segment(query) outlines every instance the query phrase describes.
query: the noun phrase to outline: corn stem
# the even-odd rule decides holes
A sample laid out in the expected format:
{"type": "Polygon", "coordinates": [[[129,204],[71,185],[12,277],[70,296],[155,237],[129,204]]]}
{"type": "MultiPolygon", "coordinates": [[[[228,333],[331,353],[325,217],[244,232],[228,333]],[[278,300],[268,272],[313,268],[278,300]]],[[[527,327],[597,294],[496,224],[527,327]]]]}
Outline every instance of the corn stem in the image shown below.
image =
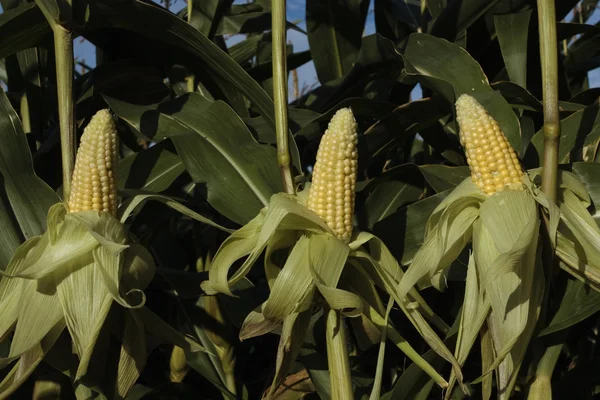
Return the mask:
{"type": "Polygon", "coordinates": [[[286,0],[278,0],[272,2],[272,40],[273,74],[273,95],[275,110],[275,121],[277,140],[277,153],[278,163],[284,184],[285,192],[289,194],[294,194],[295,190],[290,166],[291,162],[289,147],[288,118],[287,111],[287,88],[286,27],[286,0]]]}
{"type": "Polygon", "coordinates": [[[54,35],[56,66],[57,80],[59,121],[60,125],[61,150],[63,175],[63,198],[67,199],[70,192],[71,182],[71,178],[74,166],[76,148],[75,143],[75,112],[73,100],[73,70],[74,66],[73,49],[72,32],[57,24],[54,28],[54,35]]]}
{"type": "Polygon", "coordinates": [[[531,384],[528,395],[528,400],[552,400],[551,378],[562,349],[564,343],[558,343],[547,347],[536,368],[536,374],[534,382],[531,384]]]}
{"type": "Polygon", "coordinates": [[[353,393],[348,351],[346,340],[346,330],[341,313],[332,309],[328,309],[326,319],[326,335],[328,366],[330,374],[331,392],[331,400],[346,400],[354,398],[353,393]]]}
{"type": "MultiPolygon", "coordinates": [[[[554,0],[537,0],[538,11],[540,52],[542,72],[544,123],[544,149],[542,165],[542,190],[548,197],[550,201],[556,203],[558,186],[557,182],[558,158],[560,135],[560,121],[558,101],[558,66],[557,53],[558,49],[556,29],[556,17],[554,0]]],[[[551,377],[563,344],[559,343],[545,348],[542,356],[537,366],[535,379],[529,390],[528,400],[547,399],[552,399],[551,377]]],[[[539,322],[544,323],[548,302],[548,294],[555,267],[554,251],[547,228],[543,257],[545,266],[546,282],[539,322]]]]}
{"type": "Polygon", "coordinates": [[[538,9],[539,31],[542,74],[544,119],[544,146],[542,180],[542,189],[552,202],[556,202],[557,184],[558,153],[560,134],[560,125],[558,101],[558,83],[556,17],[554,0],[537,0],[538,9]]]}

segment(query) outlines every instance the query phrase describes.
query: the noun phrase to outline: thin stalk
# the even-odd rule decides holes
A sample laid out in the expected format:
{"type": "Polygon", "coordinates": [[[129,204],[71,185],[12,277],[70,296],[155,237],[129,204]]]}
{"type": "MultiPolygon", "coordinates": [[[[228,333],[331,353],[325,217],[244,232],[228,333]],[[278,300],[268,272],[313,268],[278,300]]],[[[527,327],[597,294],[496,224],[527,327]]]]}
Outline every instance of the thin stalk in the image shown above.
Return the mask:
{"type": "Polygon", "coordinates": [[[277,0],[272,2],[272,48],[273,70],[273,95],[275,110],[275,120],[277,143],[277,159],[286,193],[291,194],[295,194],[295,189],[290,165],[291,161],[289,149],[288,117],[287,112],[287,85],[286,32],[286,0],[277,0]]]}
{"type": "Polygon", "coordinates": [[[331,400],[346,400],[354,398],[353,394],[351,374],[347,344],[347,338],[345,325],[341,313],[332,309],[328,309],[326,319],[326,335],[328,367],[330,373],[331,395],[331,400]]]}
{"type": "Polygon", "coordinates": [[[554,345],[547,347],[537,366],[535,379],[533,383],[531,384],[528,395],[528,400],[552,400],[551,378],[562,349],[564,343],[559,343],[554,345]]]}
{"type": "Polygon", "coordinates": [[[556,19],[554,0],[537,0],[538,10],[540,47],[542,73],[544,119],[544,146],[542,180],[542,189],[552,202],[556,202],[557,190],[558,153],[560,134],[560,125],[558,99],[558,81],[556,19]]]}
{"type": "Polygon", "coordinates": [[[20,103],[20,114],[23,130],[26,135],[32,132],[31,124],[30,111],[28,100],[28,95],[25,90],[21,96],[20,103]]]}
{"type": "Polygon", "coordinates": [[[74,166],[75,154],[76,149],[75,144],[75,112],[73,100],[73,76],[74,62],[72,32],[59,25],[53,26],[55,51],[57,82],[59,119],[60,129],[61,147],[63,178],[63,199],[67,199],[70,192],[71,182],[71,178],[74,166]]]}
{"type": "MultiPolygon", "coordinates": [[[[558,187],[557,181],[558,169],[558,155],[560,136],[560,121],[558,99],[558,47],[556,29],[556,16],[554,0],[537,0],[538,12],[540,49],[543,97],[544,125],[544,149],[542,165],[542,190],[548,197],[551,202],[556,203],[558,187]]],[[[528,400],[547,399],[552,399],[551,377],[563,344],[557,344],[546,348],[537,366],[535,379],[529,390],[528,400]]],[[[555,268],[554,250],[549,229],[546,229],[543,258],[545,267],[545,284],[541,310],[538,326],[545,322],[550,288],[555,268]]],[[[548,217],[544,215],[546,228],[548,228],[548,217]]]]}
{"type": "Polygon", "coordinates": [[[400,335],[394,328],[386,324],[384,317],[379,314],[374,308],[368,306],[365,310],[365,314],[382,332],[385,330],[387,338],[425,373],[436,382],[437,385],[444,389],[448,387],[448,382],[437,372],[435,368],[428,363],[410,344],[407,340],[400,335]]]}

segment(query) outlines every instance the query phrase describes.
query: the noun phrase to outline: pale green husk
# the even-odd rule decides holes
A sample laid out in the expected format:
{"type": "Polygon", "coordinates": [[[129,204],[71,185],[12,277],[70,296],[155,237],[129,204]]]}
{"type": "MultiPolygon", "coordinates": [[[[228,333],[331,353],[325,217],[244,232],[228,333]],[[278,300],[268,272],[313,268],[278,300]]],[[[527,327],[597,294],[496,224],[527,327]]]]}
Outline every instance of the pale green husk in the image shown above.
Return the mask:
{"type": "MultiPolygon", "coordinates": [[[[463,365],[480,332],[487,333],[481,338],[487,338],[482,348],[486,354],[486,360],[480,381],[484,382],[489,394],[488,372],[496,371],[498,398],[507,399],[511,395],[520,366],[539,315],[545,282],[539,256],[539,239],[540,218],[538,204],[546,214],[549,236],[564,269],[596,288],[600,288],[600,230],[589,213],[590,199],[585,187],[574,174],[559,170],[559,205],[552,204],[536,184],[542,169],[534,169],[524,176],[522,190],[507,189],[487,197],[467,178],[436,208],[428,220],[424,242],[397,288],[397,295],[403,298],[416,284],[443,289],[445,271],[463,250],[468,242],[472,242],[472,251],[467,269],[466,287],[457,342],[454,354],[459,364],[463,365]]],[[[450,382],[451,386],[456,379],[453,370],[450,382]]]]}
{"type": "Polygon", "coordinates": [[[240,338],[244,339],[268,333],[282,327],[280,344],[272,390],[276,389],[278,384],[287,372],[285,365],[289,366],[296,356],[308,327],[314,306],[324,300],[327,309],[332,309],[348,317],[363,317],[374,323],[371,327],[387,334],[390,339],[441,386],[446,388],[447,382],[391,327],[386,327],[382,316],[386,314],[377,295],[363,298],[373,284],[390,293],[425,340],[445,358],[452,363],[460,377],[460,370],[457,362],[427,321],[431,321],[444,330],[449,329],[429,308],[415,290],[409,291],[407,301],[396,296],[396,286],[403,273],[396,260],[382,242],[373,235],[365,232],[355,232],[350,243],[337,239],[321,218],[305,206],[303,191],[297,196],[279,193],[272,196],[268,205],[254,219],[231,235],[220,247],[211,265],[208,281],[203,282],[202,287],[208,294],[221,293],[232,295],[231,288],[247,274],[260,256],[264,254],[264,267],[271,290],[269,298],[248,315],[242,327],[240,338]],[[233,264],[240,259],[245,260],[234,273],[229,274],[233,264]],[[414,309],[408,305],[413,302],[422,306],[414,309]],[[281,259],[282,254],[286,256],[282,264],[281,259]],[[368,243],[369,253],[364,249],[368,243]]]}
{"type": "Polygon", "coordinates": [[[121,354],[115,391],[115,397],[123,397],[138,377],[145,362],[147,351],[143,333],[150,328],[145,321],[154,321],[150,331],[159,332],[158,337],[170,336],[190,350],[190,345],[176,331],[159,323],[150,311],[144,308],[145,298],[143,291],[152,279],[155,269],[153,259],[145,248],[135,243],[128,244],[127,234],[123,225],[107,212],[85,211],[67,214],[65,204],[59,203],[50,208],[47,220],[48,229],[43,235],[30,238],[16,250],[0,281],[0,337],[6,341],[14,330],[8,356],[0,361],[2,367],[14,360],[18,360],[0,386],[0,398],[6,398],[29,376],[60,335],[66,325],[73,342],[73,348],[80,361],[73,378],[76,382],[87,374],[95,344],[114,301],[126,308],[121,354]]]}

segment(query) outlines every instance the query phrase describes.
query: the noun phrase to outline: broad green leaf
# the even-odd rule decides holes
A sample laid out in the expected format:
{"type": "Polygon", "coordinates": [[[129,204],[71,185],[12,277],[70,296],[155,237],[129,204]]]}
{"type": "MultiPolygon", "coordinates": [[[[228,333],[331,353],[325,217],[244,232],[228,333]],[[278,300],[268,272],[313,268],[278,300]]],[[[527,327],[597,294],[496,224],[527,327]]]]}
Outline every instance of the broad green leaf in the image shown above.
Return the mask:
{"type": "Polygon", "coordinates": [[[527,38],[529,30],[529,24],[531,13],[531,9],[519,13],[500,15],[494,15],[494,23],[507,71],[511,81],[526,89],[527,57],[527,38]]]}
{"type": "Polygon", "coordinates": [[[229,55],[239,64],[243,64],[249,61],[256,55],[258,43],[263,39],[264,34],[260,34],[251,36],[244,40],[228,48],[229,55]]]}
{"type": "Polygon", "coordinates": [[[446,191],[417,202],[401,209],[382,220],[376,223],[373,227],[373,232],[386,243],[390,246],[391,250],[402,265],[407,265],[411,263],[415,254],[423,242],[427,222],[432,212],[450,193],[450,191],[446,191]]]}
{"type": "Polygon", "coordinates": [[[207,198],[213,207],[232,220],[241,224],[246,223],[256,215],[262,207],[266,206],[271,195],[283,190],[281,179],[277,168],[276,151],[273,147],[259,144],[255,141],[243,122],[226,103],[219,101],[211,101],[196,93],[192,93],[162,104],[152,117],[147,118],[148,124],[141,124],[141,116],[148,108],[112,100],[110,103],[113,110],[133,126],[139,123],[144,135],[171,138],[181,159],[195,183],[205,182],[208,190],[207,198]]]}
{"type": "Polygon", "coordinates": [[[232,85],[240,91],[252,101],[266,119],[274,125],[273,102],[256,81],[250,78],[243,68],[212,42],[193,27],[173,14],[153,4],[137,0],[129,2],[90,3],[86,15],[86,22],[83,36],[95,44],[103,44],[106,39],[106,30],[118,31],[123,41],[126,37],[134,42],[136,47],[147,50],[150,54],[171,54],[185,60],[185,64],[190,64],[190,57],[201,62],[219,79],[232,85]],[[144,23],[137,23],[133,21],[144,21],[144,23]],[[161,26],[165,29],[156,29],[161,26]]]}
{"type": "Polygon", "coordinates": [[[0,15],[0,60],[21,50],[37,46],[46,38],[52,34],[51,28],[40,10],[35,3],[30,2],[10,10],[5,10],[0,15]]]}
{"type": "Polygon", "coordinates": [[[437,36],[442,37],[448,40],[453,41],[483,15],[487,11],[496,4],[499,0],[467,0],[459,2],[447,1],[448,4],[436,18],[430,28],[430,33],[437,36]]]}
{"type": "Polygon", "coordinates": [[[565,329],[578,323],[593,315],[600,310],[600,293],[588,287],[582,282],[578,280],[568,279],[566,285],[564,294],[560,300],[560,305],[547,326],[538,335],[543,336],[565,329]]]}
{"type": "Polygon", "coordinates": [[[46,228],[46,216],[51,205],[57,203],[59,199],[55,192],[45,182],[35,175],[32,160],[27,141],[17,114],[11,106],[4,92],[0,88],[0,139],[2,143],[0,147],[0,173],[3,178],[6,192],[15,216],[25,238],[42,234],[46,228]]]}
{"type": "Polygon", "coordinates": [[[189,23],[200,32],[207,37],[211,37],[214,32],[212,32],[218,20],[217,16],[218,16],[219,7],[224,8],[231,5],[232,0],[227,0],[223,1],[217,0],[209,0],[205,1],[192,1],[191,4],[192,5],[191,10],[188,8],[192,15],[187,15],[189,23]]]}
{"type": "Polygon", "coordinates": [[[426,165],[418,166],[427,181],[437,193],[452,189],[457,186],[470,176],[470,172],[469,167],[464,166],[462,167],[452,167],[443,165],[434,164],[430,165],[426,165]]]}
{"type": "MultiPolygon", "coordinates": [[[[563,163],[580,160],[582,148],[581,146],[585,143],[586,138],[600,128],[600,105],[594,104],[563,119],[560,121],[561,133],[559,147],[558,162],[563,163]]],[[[544,133],[542,128],[534,136],[531,141],[531,146],[526,157],[531,157],[533,165],[541,165],[543,159],[542,155],[543,153],[544,133]],[[539,162],[536,164],[533,161],[534,157],[539,162]]]]}
{"type": "Polygon", "coordinates": [[[418,3],[410,1],[402,2],[398,2],[391,0],[374,0],[375,24],[376,32],[381,35],[390,39],[397,43],[402,43],[409,35],[417,30],[418,21],[421,19],[421,11],[418,3]]]}
{"type": "Polygon", "coordinates": [[[442,94],[447,101],[454,104],[456,98],[465,92],[476,98],[497,121],[514,149],[521,149],[521,139],[519,123],[515,114],[504,98],[490,87],[489,82],[479,64],[463,49],[445,40],[427,34],[415,33],[410,36],[404,56],[406,67],[405,72],[409,75],[420,76],[423,84],[442,94]]]}
{"type": "Polygon", "coordinates": [[[185,169],[184,165],[178,155],[171,151],[168,141],[162,141],[157,144],[145,150],[130,155],[120,160],[117,169],[117,189],[138,189],[156,192],[161,192],[167,189],[175,179],[181,175],[185,169]]]}
{"type": "Polygon", "coordinates": [[[394,110],[394,106],[391,104],[373,100],[361,98],[346,98],[328,110],[321,114],[317,114],[313,111],[309,112],[302,112],[306,115],[301,117],[297,111],[291,114],[291,118],[295,120],[302,128],[295,134],[312,141],[320,137],[325,131],[329,122],[337,110],[346,107],[351,107],[354,115],[359,125],[359,131],[364,132],[361,122],[362,119],[369,120],[376,119],[380,119],[384,117],[394,110]],[[294,114],[298,115],[295,119],[294,114]]]}
{"type": "MultiPolygon", "coordinates": [[[[304,101],[304,105],[316,111],[323,112],[328,109],[341,107],[341,102],[347,99],[357,97],[364,97],[381,102],[387,102],[389,98],[388,89],[380,93],[376,90],[370,93],[370,85],[377,85],[377,81],[386,88],[391,88],[392,83],[399,77],[403,66],[402,58],[392,41],[378,34],[362,37],[362,42],[358,56],[353,65],[351,70],[341,78],[323,84],[311,92],[304,101]]],[[[409,95],[410,88],[407,86],[403,88],[405,97],[409,95]]],[[[391,110],[395,107],[391,104],[385,103],[391,110]]],[[[379,109],[377,113],[382,113],[384,109],[379,109]]]]}
{"type": "Polygon", "coordinates": [[[397,180],[390,180],[379,183],[376,187],[370,194],[366,200],[364,205],[367,218],[367,225],[371,227],[378,222],[393,214],[400,208],[419,199],[423,193],[423,189],[409,182],[405,182],[397,180]]]}
{"type": "Polygon", "coordinates": [[[325,83],[342,77],[349,72],[358,55],[361,45],[361,41],[368,8],[370,1],[360,0],[329,1],[325,2],[315,0],[306,0],[306,21],[309,43],[319,81],[325,83]]]}
{"type": "Polygon", "coordinates": [[[513,82],[507,81],[500,81],[491,84],[492,89],[499,91],[513,108],[541,112],[543,111],[542,103],[532,94],[528,90],[513,82]]]}

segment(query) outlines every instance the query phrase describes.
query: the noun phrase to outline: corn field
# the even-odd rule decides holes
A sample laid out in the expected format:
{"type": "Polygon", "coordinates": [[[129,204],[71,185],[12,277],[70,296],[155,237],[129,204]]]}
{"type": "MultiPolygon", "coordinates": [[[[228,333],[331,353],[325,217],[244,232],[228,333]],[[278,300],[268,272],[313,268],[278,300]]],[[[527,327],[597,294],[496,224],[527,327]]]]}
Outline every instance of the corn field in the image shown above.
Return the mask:
{"type": "Polygon", "coordinates": [[[233,0],[0,0],[0,399],[148,400],[152,399],[299,400],[600,399],[600,199],[600,2],[594,0],[233,0]]]}

